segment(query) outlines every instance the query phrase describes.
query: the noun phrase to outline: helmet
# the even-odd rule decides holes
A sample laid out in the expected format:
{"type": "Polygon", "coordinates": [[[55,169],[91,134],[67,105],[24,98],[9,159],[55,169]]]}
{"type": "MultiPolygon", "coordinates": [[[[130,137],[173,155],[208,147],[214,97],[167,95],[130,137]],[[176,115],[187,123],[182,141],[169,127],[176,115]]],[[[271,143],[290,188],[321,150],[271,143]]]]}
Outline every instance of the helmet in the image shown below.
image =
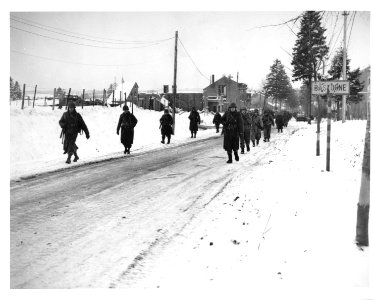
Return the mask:
{"type": "Polygon", "coordinates": [[[129,109],[130,108],[126,105],[124,105],[123,108],[124,111],[128,111],[129,109]]]}
{"type": "Polygon", "coordinates": [[[229,108],[237,108],[236,103],[232,102],[231,104],[230,102],[229,108]]]}
{"type": "Polygon", "coordinates": [[[75,110],[76,106],[75,103],[70,101],[68,104],[69,109],[70,108],[74,108],[75,110]]]}

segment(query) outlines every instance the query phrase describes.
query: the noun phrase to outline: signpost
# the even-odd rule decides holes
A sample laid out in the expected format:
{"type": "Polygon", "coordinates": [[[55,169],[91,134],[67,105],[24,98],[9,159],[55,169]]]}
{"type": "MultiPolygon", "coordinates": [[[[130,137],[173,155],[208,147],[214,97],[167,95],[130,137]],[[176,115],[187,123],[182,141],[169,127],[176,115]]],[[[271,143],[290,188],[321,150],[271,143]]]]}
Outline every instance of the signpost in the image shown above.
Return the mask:
{"type": "MultiPolygon", "coordinates": [[[[317,81],[311,83],[311,94],[320,96],[321,95],[327,95],[328,108],[328,112],[327,117],[328,117],[327,124],[327,145],[326,166],[326,170],[330,172],[330,150],[331,128],[331,103],[330,94],[339,95],[350,95],[350,86],[349,81],[340,81],[317,81]]],[[[319,148],[320,130],[318,125],[317,135],[317,139],[316,150],[318,156],[319,154],[319,148]]]]}
{"type": "Polygon", "coordinates": [[[317,82],[312,82],[311,87],[311,91],[313,95],[325,95],[327,94],[327,90],[329,87],[329,92],[330,94],[341,95],[349,95],[350,93],[350,88],[349,81],[315,81],[317,82]]]}

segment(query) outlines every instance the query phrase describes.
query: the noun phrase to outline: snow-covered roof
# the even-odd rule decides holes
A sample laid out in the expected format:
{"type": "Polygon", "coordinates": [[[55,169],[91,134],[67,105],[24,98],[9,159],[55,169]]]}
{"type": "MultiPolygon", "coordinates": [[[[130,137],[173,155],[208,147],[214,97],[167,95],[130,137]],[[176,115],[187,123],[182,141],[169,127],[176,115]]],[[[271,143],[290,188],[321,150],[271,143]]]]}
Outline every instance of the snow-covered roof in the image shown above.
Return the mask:
{"type": "MultiPolygon", "coordinates": [[[[120,92],[122,92],[122,99],[124,102],[124,97],[125,93],[127,98],[128,98],[132,90],[136,84],[136,82],[132,81],[126,81],[122,84],[123,83],[117,83],[117,85],[115,89],[115,93],[114,96],[116,99],[118,101],[120,97],[120,92]]],[[[108,98],[106,102],[111,103],[113,100],[113,93],[111,93],[108,98]]]]}
{"type": "Polygon", "coordinates": [[[163,95],[162,97],[159,101],[159,99],[155,99],[158,101],[164,105],[164,106],[168,107],[169,105],[169,100],[167,100],[163,95]]]}

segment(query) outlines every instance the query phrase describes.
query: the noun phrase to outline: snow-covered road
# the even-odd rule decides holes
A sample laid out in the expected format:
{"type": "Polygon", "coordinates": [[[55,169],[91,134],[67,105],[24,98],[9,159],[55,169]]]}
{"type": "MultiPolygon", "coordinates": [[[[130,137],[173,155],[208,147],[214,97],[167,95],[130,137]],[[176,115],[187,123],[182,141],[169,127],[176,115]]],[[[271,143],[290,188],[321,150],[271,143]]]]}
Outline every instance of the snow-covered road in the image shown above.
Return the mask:
{"type": "Polygon", "coordinates": [[[275,155],[292,134],[283,134],[281,139],[274,138],[273,144],[265,144],[255,148],[249,153],[241,156],[241,162],[227,165],[225,152],[222,148],[222,137],[218,136],[177,147],[166,145],[159,150],[112,160],[98,164],[88,165],[42,176],[21,182],[13,182],[11,188],[11,286],[21,288],[114,287],[132,277],[139,261],[146,262],[146,257],[155,247],[162,248],[177,235],[212,201],[218,196],[231,181],[247,171],[253,172],[261,164],[268,163],[267,157],[275,155]]]}
{"type": "MultiPolygon", "coordinates": [[[[271,143],[262,143],[240,157],[240,161],[226,164],[227,158],[219,135],[205,139],[192,139],[189,143],[163,146],[159,149],[42,175],[30,179],[11,182],[10,197],[10,276],[12,288],[70,288],[87,287],[178,290],[231,286],[243,288],[249,283],[250,289],[255,286],[324,284],[330,286],[364,286],[367,282],[367,253],[356,250],[353,242],[364,136],[365,122],[350,122],[346,125],[334,123],[332,131],[332,172],[324,172],[325,154],[322,149],[320,158],[315,156],[315,124],[309,125],[292,121],[281,135],[273,129],[271,143]],[[344,134],[347,129],[347,126],[354,135],[344,134]],[[333,246],[324,247],[331,242],[332,235],[333,246]],[[347,258],[341,265],[341,256],[347,258]],[[339,213],[333,214],[337,206],[339,213]]],[[[324,150],[325,129],[322,125],[322,148],[324,150]]]]}

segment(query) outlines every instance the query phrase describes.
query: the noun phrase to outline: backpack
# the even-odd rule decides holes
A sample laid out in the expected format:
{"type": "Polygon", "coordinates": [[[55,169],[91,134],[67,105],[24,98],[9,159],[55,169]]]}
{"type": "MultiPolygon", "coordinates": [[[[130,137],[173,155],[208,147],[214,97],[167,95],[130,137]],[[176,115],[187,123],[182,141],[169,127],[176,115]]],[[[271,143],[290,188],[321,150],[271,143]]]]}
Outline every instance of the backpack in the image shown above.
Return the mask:
{"type": "Polygon", "coordinates": [[[235,130],[237,127],[237,121],[230,112],[228,112],[226,118],[226,124],[225,126],[227,130],[235,130]]]}
{"type": "Polygon", "coordinates": [[[127,114],[129,115],[127,117],[126,114],[124,114],[122,120],[121,127],[126,128],[130,128],[132,127],[131,120],[131,114],[127,114]]]}

